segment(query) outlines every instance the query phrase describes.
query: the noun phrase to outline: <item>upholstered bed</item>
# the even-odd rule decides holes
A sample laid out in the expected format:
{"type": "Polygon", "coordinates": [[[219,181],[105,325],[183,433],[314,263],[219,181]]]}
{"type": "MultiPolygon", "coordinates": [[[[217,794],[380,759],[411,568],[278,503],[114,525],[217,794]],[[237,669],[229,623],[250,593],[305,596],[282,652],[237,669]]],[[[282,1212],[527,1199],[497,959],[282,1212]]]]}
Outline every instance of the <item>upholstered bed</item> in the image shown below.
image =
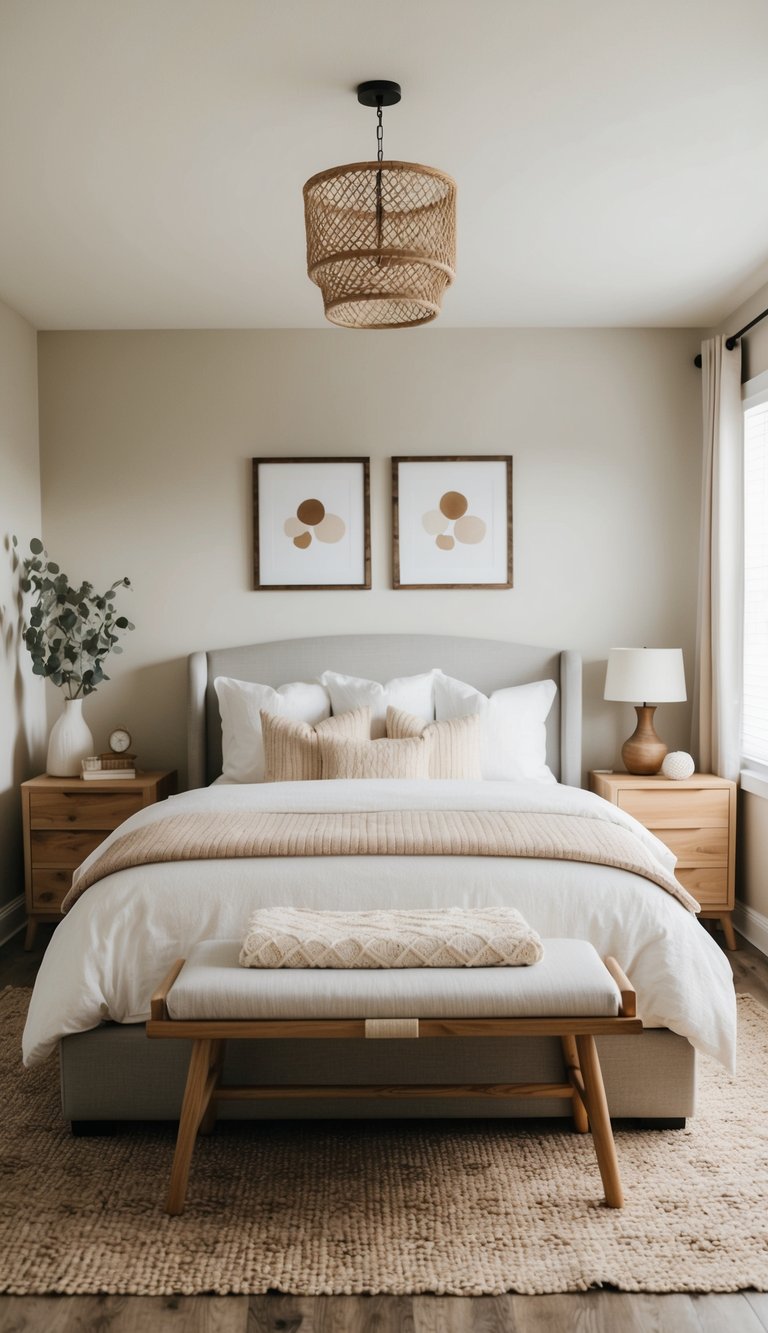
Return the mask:
{"type": "MultiPolygon", "coordinates": [[[[677,1123],[694,1111],[695,1044],[727,1063],[732,1049],[733,1009],[728,964],[692,915],[661,888],[624,870],[589,863],[494,856],[307,856],[186,861],[121,868],[89,888],[58,928],[40,971],[25,1038],[25,1057],[32,1064],[60,1044],[63,1114],[73,1121],[174,1118],[179,1112],[187,1054],[182,1043],[147,1043],[142,1026],[151,990],[173,960],[203,938],[230,938],[245,928],[249,908],[282,902],[319,908],[506,904],[518,907],[542,934],[590,938],[640,975],[641,1004],[652,1027],[638,1040],[612,1038],[601,1052],[612,1115],[677,1123]]],[[[152,820],[244,808],[330,810],[342,805],[371,811],[406,806],[542,810],[602,817],[600,799],[581,791],[581,666],[578,654],[462,637],[368,635],[289,640],[194,654],[189,661],[188,745],[190,792],[154,809],[152,820]],[[276,687],[288,681],[314,680],[329,668],[380,682],[436,668],[486,693],[541,680],[553,680],[559,692],[546,724],[546,760],[561,786],[519,789],[504,783],[441,783],[401,784],[363,783],[279,783],[205,789],[222,772],[221,729],[214,679],[224,676],[276,687]]],[[[270,1041],[233,1050],[227,1075],[238,1081],[293,1082],[347,1082],[478,1082],[558,1080],[559,1047],[555,1041],[485,1043],[466,1040],[445,1051],[439,1042],[350,1043],[331,1059],[322,1042],[294,1043],[288,1052],[270,1041]]],[[[446,1115],[446,1107],[415,1100],[397,1104],[264,1101],[227,1105],[226,1114],[264,1117],[400,1115],[446,1115]]],[[[559,1115],[567,1110],[560,1102],[488,1102],[451,1101],[450,1115],[559,1115]]]]}

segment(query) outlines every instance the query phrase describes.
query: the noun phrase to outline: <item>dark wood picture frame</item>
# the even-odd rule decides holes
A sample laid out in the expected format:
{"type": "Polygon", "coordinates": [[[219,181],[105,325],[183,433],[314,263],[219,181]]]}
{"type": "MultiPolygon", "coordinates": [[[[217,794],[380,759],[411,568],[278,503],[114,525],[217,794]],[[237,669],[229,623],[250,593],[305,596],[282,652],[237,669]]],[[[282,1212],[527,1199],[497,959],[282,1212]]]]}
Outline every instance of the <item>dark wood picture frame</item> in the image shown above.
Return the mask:
{"type": "Polygon", "coordinates": [[[369,590],[371,586],[370,486],[370,461],[369,457],[315,456],[297,457],[260,457],[252,459],[253,550],[253,588],[257,591],[369,590]],[[259,467],[266,464],[282,464],[314,467],[327,464],[355,464],[361,467],[363,531],[363,583],[261,583],[259,492],[259,467]]]}
{"type": "Polygon", "coordinates": [[[392,585],[395,590],[428,589],[509,589],[513,587],[513,457],[509,455],[460,455],[456,456],[401,456],[392,458],[392,554],[393,568],[392,585]],[[411,463],[437,464],[466,463],[476,464],[489,463],[505,463],[506,501],[506,580],[494,582],[405,582],[401,577],[400,534],[400,502],[401,494],[400,465],[411,463]]]}

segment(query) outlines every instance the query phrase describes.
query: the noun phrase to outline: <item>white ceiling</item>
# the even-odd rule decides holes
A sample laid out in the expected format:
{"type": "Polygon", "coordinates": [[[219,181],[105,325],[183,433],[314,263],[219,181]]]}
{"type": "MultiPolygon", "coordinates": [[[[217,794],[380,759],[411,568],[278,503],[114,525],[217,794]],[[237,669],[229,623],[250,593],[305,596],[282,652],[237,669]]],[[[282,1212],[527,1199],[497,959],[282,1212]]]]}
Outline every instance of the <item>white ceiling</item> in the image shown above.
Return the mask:
{"type": "Polygon", "coordinates": [[[321,294],[306,278],[301,187],[308,175],[335,164],[375,156],[375,114],[358,106],[352,89],[359,80],[380,76],[402,82],[404,102],[385,113],[385,155],[424,162],[449,171],[459,182],[458,275],[446,296],[439,326],[711,325],[768,279],[768,4],[761,0],[349,0],[0,0],[0,297],[40,328],[321,327],[321,294]]]}

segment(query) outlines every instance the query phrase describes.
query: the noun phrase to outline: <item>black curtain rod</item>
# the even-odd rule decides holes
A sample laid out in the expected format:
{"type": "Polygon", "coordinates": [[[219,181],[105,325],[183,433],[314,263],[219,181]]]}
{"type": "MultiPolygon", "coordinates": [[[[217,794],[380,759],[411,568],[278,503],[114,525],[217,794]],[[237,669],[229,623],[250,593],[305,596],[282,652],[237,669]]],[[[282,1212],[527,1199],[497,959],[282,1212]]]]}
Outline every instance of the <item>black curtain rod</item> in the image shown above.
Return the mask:
{"type": "MultiPolygon", "coordinates": [[[[726,339],[725,345],[728,350],[734,350],[740,338],[755,326],[768,316],[768,309],[765,309],[746,325],[741,329],[726,339]]],[[[694,359],[694,363],[697,368],[701,368],[702,364],[702,358],[700,352],[694,359]]]]}

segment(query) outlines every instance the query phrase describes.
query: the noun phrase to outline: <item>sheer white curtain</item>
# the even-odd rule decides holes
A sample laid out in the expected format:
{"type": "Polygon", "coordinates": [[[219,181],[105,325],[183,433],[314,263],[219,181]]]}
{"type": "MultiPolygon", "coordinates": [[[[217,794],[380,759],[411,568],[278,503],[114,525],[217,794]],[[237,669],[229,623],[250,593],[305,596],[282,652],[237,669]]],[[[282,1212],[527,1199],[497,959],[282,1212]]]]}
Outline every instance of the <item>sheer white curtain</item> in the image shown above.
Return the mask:
{"type": "Polygon", "coordinates": [[[702,343],[703,463],[696,665],[693,710],[693,747],[698,769],[734,780],[739,775],[742,675],[743,571],[743,416],[741,398],[741,349],[726,350],[724,335],[702,343]]]}

